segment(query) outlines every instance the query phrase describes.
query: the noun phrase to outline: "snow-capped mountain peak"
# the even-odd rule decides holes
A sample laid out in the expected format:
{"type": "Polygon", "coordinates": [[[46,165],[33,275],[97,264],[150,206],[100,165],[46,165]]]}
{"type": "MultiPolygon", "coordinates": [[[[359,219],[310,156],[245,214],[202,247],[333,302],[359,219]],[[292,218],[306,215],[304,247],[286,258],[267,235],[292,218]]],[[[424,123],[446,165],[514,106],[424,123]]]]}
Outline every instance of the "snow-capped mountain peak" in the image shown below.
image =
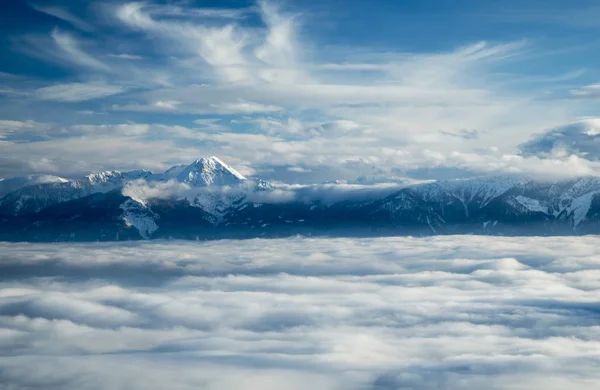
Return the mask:
{"type": "MultiPolygon", "coordinates": [[[[246,180],[246,178],[234,169],[229,166],[216,157],[212,156],[207,158],[203,158],[196,160],[191,164],[181,170],[175,177],[176,180],[182,182],[195,186],[227,186],[236,185],[246,180]]],[[[167,173],[177,167],[170,169],[167,173]]]]}

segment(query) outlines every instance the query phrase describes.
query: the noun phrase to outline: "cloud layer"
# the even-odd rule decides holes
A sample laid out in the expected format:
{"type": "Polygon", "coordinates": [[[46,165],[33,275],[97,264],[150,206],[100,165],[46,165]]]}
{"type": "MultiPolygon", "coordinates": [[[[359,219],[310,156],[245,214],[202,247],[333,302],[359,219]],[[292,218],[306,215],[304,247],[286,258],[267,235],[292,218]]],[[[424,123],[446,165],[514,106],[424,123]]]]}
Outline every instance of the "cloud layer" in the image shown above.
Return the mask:
{"type": "Polygon", "coordinates": [[[251,388],[274,389],[424,389],[505,388],[594,389],[598,381],[600,328],[596,317],[600,288],[600,261],[596,237],[518,238],[449,236],[431,238],[251,240],[247,241],[179,242],[60,245],[50,244],[0,244],[0,381],[13,389],[119,388],[142,389],[214,389],[251,388]]]}

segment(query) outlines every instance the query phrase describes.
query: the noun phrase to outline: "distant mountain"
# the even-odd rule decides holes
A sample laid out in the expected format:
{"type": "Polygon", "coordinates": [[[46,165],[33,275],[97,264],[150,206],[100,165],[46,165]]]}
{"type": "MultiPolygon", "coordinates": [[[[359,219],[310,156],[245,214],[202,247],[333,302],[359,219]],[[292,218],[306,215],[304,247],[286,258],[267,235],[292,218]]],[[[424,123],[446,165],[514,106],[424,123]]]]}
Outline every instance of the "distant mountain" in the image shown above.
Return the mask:
{"type": "Polygon", "coordinates": [[[17,190],[24,187],[33,185],[37,184],[48,183],[54,183],[67,182],[68,180],[57,176],[49,175],[28,175],[30,176],[25,176],[6,179],[0,179],[0,197],[2,197],[9,193],[17,190]]]}
{"type": "Polygon", "coordinates": [[[216,157],[211,157],[198,159],[188,166],[182,165],[174,167],[165,172],[158,180],[164,180],[173,179],[177,181],[189,184],[193,186],[234,186],[246,180],[246,178],[234,169],[224,163],[216,157]]]}
{"type": "Polygon", "coordinates": [[[441,181],[416,184],[405,183],[376,193],[377,185],[366,197],[352,188],[361,186],[339,183],[331,183],[312,188],[276,187],[265,181],[248,179],[216,157],[200,158],[189,165],[179,165],[157,174],[145,171],[109,171],[89,175],[77,180],[68,180],[57,177],[36,178],[32,177],[7,179],[6,192],[0,199],[0,240],[64,241],[75,240],[110,240],[168,238],[201,239],[260,237],[277,237],[297,234],[310,235],[418,235],[441,234],[554,235],[600,233],[600,177],[590,177],[558,182],[547,182],[510,176],[441,181]]]}
{"type": "Polygon", "coordinates": [[[15,191],[9,193],[0,199],[0,214],[17,215],[39,212],[40,210],[58,203],[66,202],[77,199],[97,193],[103,193],[122,188],[126,183],[138,179],[152,177],[152,172],[140,171],[123,172],[117,171],[107,171],[88,175],[81,179],[77,180],[65,180],[65,179],[24,186],[15,191]]]}

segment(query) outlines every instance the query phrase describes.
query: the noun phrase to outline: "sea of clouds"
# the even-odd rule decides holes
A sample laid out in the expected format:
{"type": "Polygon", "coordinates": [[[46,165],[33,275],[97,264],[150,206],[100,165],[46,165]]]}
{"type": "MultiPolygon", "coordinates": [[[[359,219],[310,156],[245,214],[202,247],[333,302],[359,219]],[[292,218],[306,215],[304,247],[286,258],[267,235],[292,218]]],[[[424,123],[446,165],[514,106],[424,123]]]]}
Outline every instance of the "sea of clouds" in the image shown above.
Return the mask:
{"type": "Polygon", "coordinates": [[[166,241],[71,244],[0,243],[0,389],[207,389],[212,390],[253,389],[369,390],[416,389],[598,389],[600,380],[600,248],[597,237],[508,238],[475,236],[449,236],[422,238],[340,239],[298,239],[197,242],[166,241]]]}

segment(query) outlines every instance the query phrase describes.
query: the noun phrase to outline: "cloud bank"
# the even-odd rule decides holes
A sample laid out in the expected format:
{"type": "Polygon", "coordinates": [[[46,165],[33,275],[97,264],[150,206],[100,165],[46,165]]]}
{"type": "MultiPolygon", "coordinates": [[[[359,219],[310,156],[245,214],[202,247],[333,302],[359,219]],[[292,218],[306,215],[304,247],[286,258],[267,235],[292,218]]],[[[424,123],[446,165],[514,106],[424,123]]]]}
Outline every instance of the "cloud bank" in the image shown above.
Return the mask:
{"type": "Polygon", "coordinates": [[[122,194],[144,204],[147,200],[156,199],[186,199],[192,202],[198,197],[215,201],[223,201],[227,199],[244,198],[249,202],[268,204],[296,202],[321,202],[330,204],[346,200],[372,200],[379,199],[392,194],[409,185],[410,183],[388,183],[361,185],[357,184],[345,184],[341,183],[310,185],[290,185],[279,183],[267,191],[255,191],[257,182],[250,180],[237,186],[203,187],[196,187],[176,181],[148,181],[141,179],[127,183],[122,190],[122,194]]]}
{"type": "Polygon", "coordinates": [[[247,241],[181,242],[126,242],[115,244],[0,244],[0,382],[12,389],[122,388],[137,389],[202,389],[221,390],[237,388],[287,389],[426,389],[505,388],[595,389],[598,382],[600,328],[597,321],[600,267],[597,237],[516,238],[451,236],[427,238],[251,240],[247,241]]]}
{"type": "Polygon", "coordinates": [[[534,137],[529,141],[521,145],[522,155],[529,156],[535,156],[549,158],[563,158],[566,156],[578,156],[592,161],[596,161],[600,160],[600,118],[593,118],[591,119],[585,119],[565,125],[556,127],[534,137]]]}

